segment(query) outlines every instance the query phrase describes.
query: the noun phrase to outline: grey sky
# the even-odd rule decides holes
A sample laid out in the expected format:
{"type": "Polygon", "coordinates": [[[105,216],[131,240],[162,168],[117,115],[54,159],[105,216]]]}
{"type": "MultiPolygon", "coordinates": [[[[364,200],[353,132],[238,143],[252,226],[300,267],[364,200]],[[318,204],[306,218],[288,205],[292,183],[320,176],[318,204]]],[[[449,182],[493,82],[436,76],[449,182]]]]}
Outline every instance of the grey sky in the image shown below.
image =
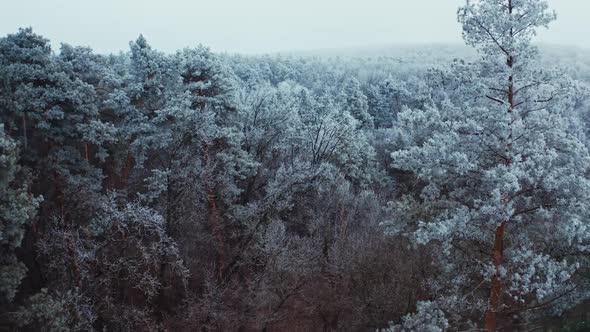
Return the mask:
{"type": "MultiPolygon", "coordinates": [[[[78,45],[86,45],[101,53],[127,50],[129,42],[142,32],[151,44],[158,49],[171,52],[183,47],[204,44],[216,51],[251,53],[383,45],[402,43],[461,43],[460,27],[456,20],[456,9],[465,0],[177,0],[2,0],[0,7],[0,34],[5,35],[16,31],[18,27],[31,26],[39,33],[51,39],[55,46],[62,42],[78,45]]],[[[590,23],[587,16],[590,9],[590,0],[549,0],[550,4],[558,13],[558,21],[552,25],[551,30],[541,32],[538,40],[544,43],[567,44],[590,48],[590,23]]]]}

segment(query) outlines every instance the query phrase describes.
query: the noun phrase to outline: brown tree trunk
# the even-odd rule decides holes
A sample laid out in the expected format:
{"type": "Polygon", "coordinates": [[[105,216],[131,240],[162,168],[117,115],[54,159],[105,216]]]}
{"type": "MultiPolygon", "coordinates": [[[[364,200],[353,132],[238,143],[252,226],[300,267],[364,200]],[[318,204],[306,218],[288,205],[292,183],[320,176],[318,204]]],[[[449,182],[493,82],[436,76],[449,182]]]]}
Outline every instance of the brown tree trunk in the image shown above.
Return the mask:
{"type": "Polygon", "coordinates": [[[72,260],[72,277],[75,287],[80,288],[81,286],[81,277],[80,268],[78,262],[77,252],[72,238],[68,238],[67,241],[67,249],[70,256],[72,260]]]}
{"type": "Polygon", "coordinates": [[[125,164],[121,173],[121,177],[119,187],[119,189],[125,189],[127,188],[127,184],[131,169],[133,165],[133,158],[130,149],[130,147],[128,147],[127,155],[126,159],[125,164]]]}
{"type": "MultiPolygon", "coordinates": [[[[78,262],[77,252],[74,243],[74,239],[73,235],[69,235],[71,236],[66,240],[66,245],[67,251],[72,261],[71,267],[72,279],[74,283],[75,287],[81,287],[81,277],[80,268],[78,262]]],[[[62,188],[62,183],[61,176],[58,171],[54,171],[54,175],[56,186],[55,185],[57,203],[60,213],[62,227],[73,228],[73,225],[66,221],[65,216],[65,197],[62,188]]]]}
{"type": "Polygon", "coordinates": [[[222,278],[225,265],[225,258],[224,241],[219,222],[218,215],[218,211],[215,196],[209,188],[207,192],[207,197],[209,205],[209,220],[214,232],[215,237],[217,244],[217,262],[218,274],[220,278],[222,278]]]}
{"type": "MultiPolygon", "coordinates": [[[[506,226],[509,220],[505,220],[496,228],[494,241],[493,254],[494,276],[493,274],[491,285],[487,311],[485,315],[485,319],[484,326],[486,331],[492,332],[497,330],[497,314],[500,308],[503,290],[503,285],[500,273],[500,269],[504,259],[504,239],[506,230],[506,226]]],[[[514,78],[512,71],[515,60],[511,54],[507,54],[507,59],[506,64],[510,70],[510,74],[508,78],[508,89],[506,94],[508,106],[507,114],[509,123],[508,124],[509,130],[505,148],[505,163],[506,167],[510,167],[512,163],[512,149],[514,114],[515,103],[514,78]]],[[[512,16],[513,8],[512,0],[508,0],[508,4],[507,9],[512,16]]],[[[505,198],[502,204],[509,205],[509,198],[505,198]]],[[[514,37],[512,29],[509,36],[514,37]]]]}
{"type": "Polygon", "coordinates": [[[84,149],[85,157],[85,161],[89,162],[89,147],[88,143],[84,143],[84,149]]]}
{"type": "Polygon", "coordinates": [[[224,240],[218,216],[218,211],[215,192],[213,187],[211,185],[211,177],[208,169],[210,156],[209,153],[209,148],[208,144],[204,144],[203,147],[205,166],[205,178],[204,180],[206,188],[207,201],[209,209],[209,222],[212,228],[216,242],[217,250],[216,257],[217,255],[217,267],[218,277],[222,279],[225,266],[225,249],[224,240]]]}
{"type": "Polygon", "coordinates": [[[60,213],[60,217],[61,217],[63,221],[65,218],[65,210],[64,201],[65,199],[64,194],[62,190],[61,179],[61,175],[56,171],[54,171],[55,187],[55,196],[60,213]]]}
{"type": "Polygon", "coordinates": [[[496,331],[497,325],[497,314],[500,304],[501,297],[503,289],[502,281],[500,275],[500,268],[503,262],[504,257],[504,253],[503,251],[506,222],[502,222],[502,224],[497,227],[495,235],[493,254],[494,276],[493,275],[489,299],[489,306],[485,316],[485,330],[489,332],[496,331]]]}
{"type": "Polygon", "coordinates": [[[23,146],[25,150],[26,150],[28,146],[27,129],[26,113],[23,113],[22,117],[23,135],[23,146]]]}

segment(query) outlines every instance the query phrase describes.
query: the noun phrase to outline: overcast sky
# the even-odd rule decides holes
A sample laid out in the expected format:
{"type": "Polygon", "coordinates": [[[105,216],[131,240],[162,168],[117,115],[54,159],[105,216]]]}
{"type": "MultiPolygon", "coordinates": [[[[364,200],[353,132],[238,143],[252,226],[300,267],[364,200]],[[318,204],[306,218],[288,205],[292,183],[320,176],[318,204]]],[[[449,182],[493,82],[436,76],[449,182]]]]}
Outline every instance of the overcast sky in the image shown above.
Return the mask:
{"type": "MultiPolygon", "coordinates": [[[[0,7],[0,34],[14,33],[19,27],[32,26],[36,32],[50,38],[56,47],[62,42],[78,45],[90,46],[96,51],[102,53],[126,51],[130,40],[134,39],[142,32],[152,46],[162,51],[171,52],[186,46],[194,46],[200,43],[209,46],[215,51],[222,51],[246,53],[259,53],[367,46],[380,46],[403,43],[462,43],[460,27],[456,20],[456,9],[465,0],[99,0],[2,0],[0,7]]],[[[542,31],[538,41],[545,43],[573,45],[590,48],[590,0],[549,0],[550,5],[558,12],[558,21],[554,23],[549,31],[542,31]]]]}

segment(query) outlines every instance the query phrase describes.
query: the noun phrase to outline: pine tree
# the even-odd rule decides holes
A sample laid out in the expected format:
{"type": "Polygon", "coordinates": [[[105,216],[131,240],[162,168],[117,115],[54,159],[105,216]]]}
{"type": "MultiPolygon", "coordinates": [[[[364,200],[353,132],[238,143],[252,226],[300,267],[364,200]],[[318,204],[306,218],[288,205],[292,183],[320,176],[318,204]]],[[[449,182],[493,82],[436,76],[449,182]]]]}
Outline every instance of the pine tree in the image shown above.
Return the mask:
{"type": "Polygon", "coordinates": [[[394,126],[397,118],[397,114],[401,111],[403,106],[410,106],[411,94],[408,90],[404,81],[394,78],[390,76],[385,79],[370,87],[369,94],[369,110],[374,119],[375,125],[378,128],[390,128],[394,126]]]}
{"type": "Polygon", "coordinates": [[[589,212],[590,183],[586,176],[590,159],[587,149],[571,130],[568,119],[572,116],[567,80],[551,72],[539,69],[536,49],[530,44],[536,28],[546,26],[556,17],[543,0],[482,0],[469,3],[459,11],[459,20],[463,25],[465,41],[479,51],[481,59],[474,68],[480,80],[471,83],[476,96],[467,96],[461,104],[454,106],[448,98],[438,106],[420,110],[406,110],[398,116],[409,146],[392,154],[395,166],[400,169],[413,172],[424,185],[419,198],[407,197],[398,205],[398,214],[420,222],[415,236],[418,243],[439,243],[442,249],[438,252],[442,277],[432,281],[431,290],[439,296],[439,303],[450,313],[463,313],[478,309],[485,313],[484,327],[489,331],[497,330],[499,314],[517,314],[534,308],[557,309],[566,304],[571,305],[586,297],[586,291],[576,283],[581,261],[578,257],[586,252],[589,236],[585,220],[589,212]],[[481,290],[484,283],[488,288],[487,294],[481,290]]]}
{"type": "Polygon", "coordinates": [[[373,119],[368,112],[368,103],[367,98],[361,89],[360,84],[356,78],[352,77],[346,80],[341,92],[341,101],[343,104],[343,111],[347,112],[360,122],[362,127],[367,129],[374,128],[373,119]]]}
{"type": "Polygon", "coordinates": [[[18,159],[17,143],[5,134],[4,126],[0,123],[0,246],[1,250],[0,257],[0,303],[10,302],[14,299],[21,281],[26,276],[27,268],[17,257],[15,251],[20,247],[27,228],[36,214],[40,199],[34,197],[28,192],[29,177],[17,163],[18,159]]]}

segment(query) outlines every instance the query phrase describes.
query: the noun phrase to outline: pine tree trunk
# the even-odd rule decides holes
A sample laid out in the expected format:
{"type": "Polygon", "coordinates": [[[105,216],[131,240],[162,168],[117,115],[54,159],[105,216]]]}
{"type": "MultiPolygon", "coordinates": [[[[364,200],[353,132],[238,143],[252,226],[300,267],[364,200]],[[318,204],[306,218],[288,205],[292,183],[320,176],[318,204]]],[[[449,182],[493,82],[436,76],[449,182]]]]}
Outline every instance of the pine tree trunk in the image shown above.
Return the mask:
{"type": "Polygon", "coordinates": [[[119,188],[120,189],[122,190],[127,188],[127,184],[131,169],[133,165],[133,158],[131,152],[130,147],[128,147],[127,155],[124,167],[123,168],[120,181],[119,188]]]}
{"type": "Polygon", "coordinates": [[[89,145],[88,143],[84,143],[84,149],[85,157],[85,161],[89,162],[89,145]]]}
{"type": "Polygon", "coordinates": [[[489,299],[489,306],[485,316],[485,330],[489,332],[496,331],[497,325],[497,313],[500,303],[501,296],[503,289],[502,281],[500,275],[500,268],[504,258],[504,253],[503,251],[506,222],[503,222],[496,230],[494,243],[493,256],[493,262],[495,273],[492,279],[492,282],[489,299]]]}
{"type": "Polygon", "coordinates": [[[78,263],[78,259],[77,252],[75,246],[73,242],[73,234],[71,237],[67,239],[67,249],[71,259],[72,259],[71,270],[72,268],[72,277],[74,284],[75,287],[80,288],[81,286],[81,278],[80,267],[78,263]]]}
{"type": "MultiPolygon", "coordinates": [[[[495,234],[493,253],[493,258],[494,274],[492,278],[491,286],[488,305],[488,309],[485,315],[485,321],[484,326],[486,331],[492,332],[497,330],[497,314],[500,307],[503,289],[503,285],[500,270],[502,264],[504,259],[504,239],[508,220],[504,220],[496,229],[495,234]]],[[[515,100],[513,68],[515,63],[515,59],[512,54],[507,54],[507,59],[506,64],[509,69],[507,96],[508,110],[508,136],[505,147],[505,166],[510,167],[512,163],[513,131],[515,100]]],[[[512,0],[508,0],[508,4],[507,9],[512,16],[513,8],[512,0]]],[[[502,203],[507,206],[510,200],[506,197],[502,203]]],[[[514,34],[511,28],[510,37],[513,38],[514,34]]]]}
{"type": "Polygon", "coordinates": [[[64,194],[62,190],[61,179],[61,175],[56,171],[54,171],[55,187],[55,196],[60,213],[60,216],[62,220],[65,218],[65,211],[64,194]]]}
{"type": "Polygon", "coordinates": [[[220,223],[219,224],[218,211],[216,197],[214,190],[211,185],[211,180],[208,168],[210,156],[209,155],[209,146],[205,143],[203,147],[205,166],[205,181],[207,200],[209,211],[209,222],[212,228],[216,242],[217,250],[216,257],[217,255],[217,270],[219,278],[222,279],[225,265],[225,256],[224,241],[220,223]]]}
{"type": "Polygon", "coordinates": [[[23,113],[22,117],[23,135],[23,146],[25,150],[26,150],[28,146],[27,129],[26,113],[23,113]]]}

